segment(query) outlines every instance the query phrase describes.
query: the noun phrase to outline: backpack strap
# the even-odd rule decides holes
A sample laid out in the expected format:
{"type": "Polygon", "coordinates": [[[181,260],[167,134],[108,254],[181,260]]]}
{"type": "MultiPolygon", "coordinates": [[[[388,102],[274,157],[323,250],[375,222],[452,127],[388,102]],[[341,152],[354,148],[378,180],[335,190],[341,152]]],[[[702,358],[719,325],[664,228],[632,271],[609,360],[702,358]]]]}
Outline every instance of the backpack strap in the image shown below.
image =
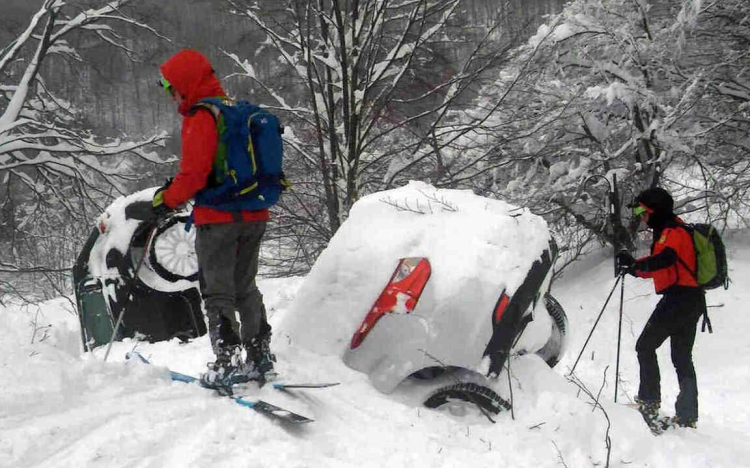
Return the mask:
{"type": "Polygon", "coordinates": [[[680,224],[676,227],[682,228],[690,236],[691,244],[693,245],[695,260],[696,271],[692,270],[680,256],[676,251],[678,261],[682,264],[682,265],[690,274],[697,283],[698,281],[697,273],[698,259],[698,254],[693,237],[692,233],[685,224],[680,224]]]}
{"type": "Polygon", "coordinates": [[[682,258],[681,259],[678,253],[677,258],[678,260],[682,265],[690,274],[696,281],[697,282],[698,280],[696,272],[695,272],[689,268],[689,267],[682,258]]]}
{"type": "Polygon", "coordinates": [[[210,102],[200,101],[191,107],[189,114],[194,115],[197,111],[201,109],[205,109],[209,111],[214,119],[215,123],[219,123],[218,122],[221,112],[219,106],[210,102]]]}

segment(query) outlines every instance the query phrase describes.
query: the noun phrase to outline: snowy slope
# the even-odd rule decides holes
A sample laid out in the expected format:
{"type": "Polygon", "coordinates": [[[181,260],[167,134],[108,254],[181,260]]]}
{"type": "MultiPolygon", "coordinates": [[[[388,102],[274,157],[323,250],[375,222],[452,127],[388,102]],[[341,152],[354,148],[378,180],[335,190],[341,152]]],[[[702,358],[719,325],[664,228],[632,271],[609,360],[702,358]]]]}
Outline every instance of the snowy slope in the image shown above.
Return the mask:
{"type": "MultiPolygon", "coordinates": [[[[124,354],[135,346],[134,342],[116,343],[108,363],[102,363],[103,349],[81,356],[77,322],[69,302],[61,299],[28,309],[11,305],[0,309],[0,467],[154,467],[213,466],[361,467],[390,466],[448,467],[468,466],[567,467],[605,466],[607,459],[606,438],[608,422],[601,410],[592,411],[589,399],[563,377],[580,350],[613,283],[609,254],[601,251],[576,265],[551,289],[567,311],[573,332],[568,355],[554,371],[535,356],[514,357],[511,366],[515,412],[500,415],[494,425],[475,413],[461,417],[420,407],[417,383],[386,397],[373,388],[365,375],[347,368],[335,355],[321,355],[293,346],[281,346],[284,335],[276,335],[280,371],[288,381],[341,381],[340,387],[283,393],[266,388],[257,393],[265,399],[317,419],[305,427],[288,428],[196,386],[171,382],[160,364],[195,375],[211,357],[207,337],[183,346],[176,342],[137,345],[155,366],[124,362],[124,354]]],[[[594,394],[599,392],[607,365],[606,382],[600,398],[610,420],[611,467],[750,467],[750,451],[747,442],[750,432],[749,385],[750,315],[744,312],[750,293],[744,286],[750,277],[750,234],[744,232],[728,240],[733,286],[727,291],[712,291],[708,296],[715,332],[698,334],[695,358],[701,395],[701,417],[698,430],[679,429],[658,437],[652,436],[634,410],[612,402],[617,335],[618,290],[598,326],[575,373],[594,394]]],[[[637,372],[633,343],[656,300],[649,282],[628,278],[625,287],[620,403],[636,392],[637,372]]],[[[260,281],[273,323],[278,324],[292,305],[303,278],[260,281]]],[[[660,352],[665,413],[672,414],[676,384],[667,347],[660,352]]]]}

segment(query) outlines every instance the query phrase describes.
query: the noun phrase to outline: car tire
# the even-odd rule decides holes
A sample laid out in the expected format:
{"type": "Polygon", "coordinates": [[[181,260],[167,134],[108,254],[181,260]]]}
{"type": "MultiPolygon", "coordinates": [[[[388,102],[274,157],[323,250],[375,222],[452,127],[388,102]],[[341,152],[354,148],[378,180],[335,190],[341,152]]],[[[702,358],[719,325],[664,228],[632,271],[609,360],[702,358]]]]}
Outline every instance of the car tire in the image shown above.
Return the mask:
{"type": "Polygon", "coordinates": [[[550,293],[544,295],[545,307],[552,320],[552,327],[550,337],[544,347],[536,352],[551,368],[555,367],[559,361],[564,351],[567,340],[568,320],[564,310],[560,304],[550,293]]]}
{"type": "Polygon", "coordinates": [[[457,400],[474,404],[484,410],[493,414],[497,414],[504,410],[509,410],[512,405],[491,389],[475,383],[459,383],[438,389],[425,400],[424,406],[433,409],[437,409],[457,400]]]}
{"type": "Polygon", "coordinates": [[[149,265],[154,272],[163,279],[173,283],[182,280],[191,281],[197,281],[198,275],[198,264],[194,246],[195,238],[195,231],[186,232],[184,228],[187,218],[183,216],[176,216],[159,226],[156,231],[149,247],[148,258],[149,265]]]}

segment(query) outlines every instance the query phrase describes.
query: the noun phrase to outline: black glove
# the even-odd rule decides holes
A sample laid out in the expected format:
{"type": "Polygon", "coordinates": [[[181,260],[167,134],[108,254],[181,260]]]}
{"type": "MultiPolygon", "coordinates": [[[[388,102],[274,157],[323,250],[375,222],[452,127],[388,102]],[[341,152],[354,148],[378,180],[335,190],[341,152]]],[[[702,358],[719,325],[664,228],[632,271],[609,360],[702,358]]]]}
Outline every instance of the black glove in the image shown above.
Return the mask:
{"type": "Polygon", "coordinates": [[[615,260],[617,267],[618,274],[622,274],[626,273],[635,276],[635,265],[636,261],[634,257],[627,251],[623,250],[616,254],[615,260]]]}
{"type": "Polygon", "coordinates": [[[174,211],[173,209],[168,207],[164,202],[164,193],[171,184],[172,180],[171,178],[166,181],[166,183],[155,192],[152,201],[152,209],[154,216],[158,218],[162,218],[167,216],[174,211]]]}

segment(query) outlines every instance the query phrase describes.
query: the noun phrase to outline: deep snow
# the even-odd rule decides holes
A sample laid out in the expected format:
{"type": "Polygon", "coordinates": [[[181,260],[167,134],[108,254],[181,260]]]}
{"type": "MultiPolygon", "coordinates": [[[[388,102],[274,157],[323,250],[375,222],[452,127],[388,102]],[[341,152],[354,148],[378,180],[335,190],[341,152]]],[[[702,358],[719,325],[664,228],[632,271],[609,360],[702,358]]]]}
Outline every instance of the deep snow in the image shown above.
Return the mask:
{"type": "MultiPolygon", "coordinates": [[[[596,252],[568,269],[563,278],[553,284],[551,291],[567,310],[572,332],[568,353],[553,371],[534,355],[513,357],[511,364],[515,420],[509,412],[499,416],[495,425],[473,412],[463,417],[420,407],[421,384],[406,383],[390,396],[374,390],[366,375],[347,368],[336,354],[317,354],[293,343],[292,337],[278,330],[273,342],[279,358],[278,368],[287,381],[339,381],[338,387],[284,393],[267,388],[256,393],[264,399],[317,419],[305,427],[287,427],[193,385],[171,382],[161,364],[196,375],[211,358],[207,336],[183,346],[176,341],[150,344],[128,341],[114,345],[109,363],[102,362],[104,349],[82,355],[77,321],[70,301],[61,298],[36,307],[0,306],[0,467],[24,467],[305,466],[395,466],[450,467],[458,466],[569,467],[605,466],[608,419],[591,405],[591,400],[564,377],[584,342],[614,282],[609,251],[596,252]],[[124,362],[124,354],[137,345],[140,352],[151,359],[153,366],[124,362]]],[[[611,467],[750,467],[750,419],[747,357],[750,353],[750,317],[742,307],[750,300],[750,292],[744,286],[750,276],[750,233],[742,232],[727,237],[732,283],[729,291],[710,291],[708,297],[715,334],[699,333],[694,353],[700,389],[701,418],[697,430],[679,429],[654,438],[634,410],[613,401],[619,291],[613,297],[575,373],[595,395],[600,391],[606,367],[606,383],[599,398],[610,420],[611,467]]],[[[649,281],[626,278],[619,403],[627,402],[635,393],[638,379],[634,343],[657,299],[649,281]]],[[[273,324],[281,326],[285,314],[301,309],[293,303],[305,278],[259,281],[273,324]]],[[[666,345],[660,351],[665,414],[671,414],[677,386],[666,345]]]]}

